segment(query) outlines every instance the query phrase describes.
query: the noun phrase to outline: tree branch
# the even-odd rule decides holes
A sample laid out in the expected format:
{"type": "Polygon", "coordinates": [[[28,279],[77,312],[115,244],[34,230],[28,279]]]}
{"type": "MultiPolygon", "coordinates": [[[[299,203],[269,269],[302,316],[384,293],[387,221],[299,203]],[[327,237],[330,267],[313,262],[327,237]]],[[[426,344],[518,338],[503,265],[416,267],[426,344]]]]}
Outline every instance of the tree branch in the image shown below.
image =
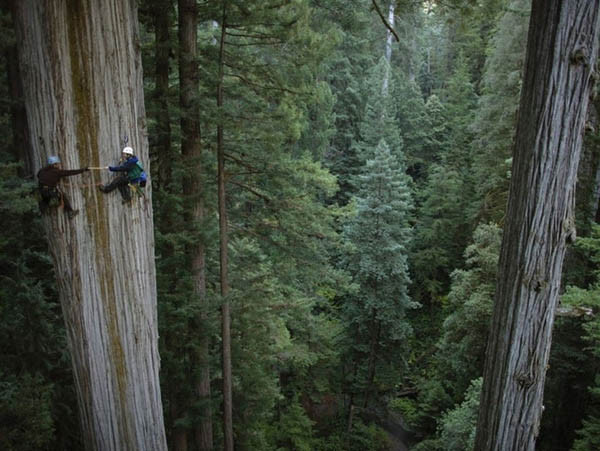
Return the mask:
{"type": "Polygon", "coordinates": [[[397,42],[401,42],[398,35],[394,29],[393,29],[384,16],[381,11],[375,0],[372,0],[372,4],[386,28],[393,34],[397,42]]]}
{"type": "Polygon", "coordinates": [[[249,186],[232,180],[228,180],[228,183],[238,186],[250,192],[256,196],[262,199],[267,203],[271,203],[271,199],[267,196],[261,193],[260,193],[253,188],[249,186]]]}

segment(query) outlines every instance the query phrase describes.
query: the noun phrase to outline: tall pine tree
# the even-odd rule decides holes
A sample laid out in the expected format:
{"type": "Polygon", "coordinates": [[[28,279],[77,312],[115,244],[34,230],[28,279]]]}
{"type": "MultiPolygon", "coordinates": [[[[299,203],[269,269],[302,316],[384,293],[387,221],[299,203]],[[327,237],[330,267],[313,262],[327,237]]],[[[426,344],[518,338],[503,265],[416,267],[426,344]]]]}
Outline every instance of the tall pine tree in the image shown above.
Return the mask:
{"type": "Polygon", "coordinates": [[[345,265],[357,287],[357,291],[346,299],[343,305],[343,314],[350,343],[350,356],[352,363],[351,394],[361,395],[363,407],[381,391],[391,390],[398,375],[396,371],[402,369],[402,358],[406,351],[406,342],[412,330],[407,319],[407,311],[417,306],[408,295],[409,279],[407,257],[407,249],[412,233],[409,221],[412,202],[408,181],[403,168],[384,140],[380,140],[372,158],[367,161],[358,180],[359,186],[355,201],[357,213],[345,228],[345,238],[353,245],[353,251],[345,258],[345,265]]]}

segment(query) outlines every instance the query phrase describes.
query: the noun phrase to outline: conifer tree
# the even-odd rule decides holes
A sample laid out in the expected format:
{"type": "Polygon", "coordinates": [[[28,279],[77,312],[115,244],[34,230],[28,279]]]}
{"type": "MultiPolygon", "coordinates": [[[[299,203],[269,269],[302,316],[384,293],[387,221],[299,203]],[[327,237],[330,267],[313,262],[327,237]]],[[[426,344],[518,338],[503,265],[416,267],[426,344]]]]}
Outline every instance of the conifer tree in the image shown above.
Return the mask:
{"type": "Polygon", "coordinates": [[[328,151],[325,155],[325,164],[338,178],[340,189],[334,198],[342,205],[346,205],[354,191],[352,181],[358,173],[361,164],[354,143],[359,140],[360,124],[364,113],[367,96],[365,92],[364,79],[374,64],[374,58],[369,39],[371,21],[369,15],[369,1],[360,0],[355,8],[347,8],[346,4],[337,0],[338,3],[328,2],[332,6],[317,8],[317,15],[328,19],[321,27],[335,30],[339,33],[341,42],[335,50],[324,62],[324,69],[327,74],[327,80],[335,99],[333,110],[335,133],[331,138],[328,151]]]}
{"type": "Polygon", "coordinates": [[[482,93],[473,125],[475,132],[473,171],[477,196],[476,215],[482,220],[500,222],[504,213],[508,191],[510,161],[517,117],[518,102],[521,84],[528,26],[530,0],[512,0],[500,19],[489,48],[490,55],[486,61],[482,84],[482,93]]]}
{"type": "Polygon", "coordinates": [[[369,77],[366,81],[366,89],[367,101],[364,114],[361,122],[359,139],[355,144],[360,161],[364,162],[374,158],[378,146],[383,138],[390,152],[396,155],[400,162],[404,163],[404,155],[402,151],[402,141],[396,120],[395,86],[392,78],[384,88],[384,82],[391,68],[385,57],[381,57],[379,61],[369,72],[369,77]]]}
{"type": "Polygon", "coordinates": [[[455,169],[436,164],[432,168],[426,185],[420,195],[419,217],[416,224],[415,243],[411,260],[414,266],[413,271],[415,282],[415,292],[418,299],[422,302],[432,305],[438,304],[447,293],[450,286],[450,275],[453,270],[461,266],[462,253],[469,236],[469,230],[465,223],[465,208],[467,204],[464,196],[467,185],[463,179],[461,173],[455,169]]]}
{"type": "MultiPolygon", "coordinates": [[[[582,315],[578,320],[581,325],[583,339],[586,344],[585,356],[581,357],[580,365],[584,362],[591,363],[591,371],[588,372],[594,376],[586,388],[589,396],[584,403],[586,415],[576,433],[576,438],[572,445],[571,451],[581,451],[597,448],[600,444],[598,432],[600,431],[600,378],[597,373],[600,365],[600,320],[595,312],[590,315],[582,315]]],[[[576,245],[586,256],[588,260],[588,264],[592,270],[592,282],[586,287],[569,286],[561,299],[562,305],[572,310],[592,311],[597,312],[600,307],[600,226],[596,223],[592,228],[591,237],[578,238],[576,245]]]]}
{"type": "MultiPolygon", "coordinates": [[[[206,253],[204,237],[198,230],[205,225],[205,170],[202,163],[204,150],[201,141],[199,102],[200,92],[199,70],[197,61],[198,55],[198,8],[195,0],[178,0],[179,33],[179,94],[181,113],[181,145],[182,161],[185,165],[182,190],[185,201],[184,217],[187,229],[192,239],[186,244],[186,253],[192,284],[191,302],[197,309],[197,316],[190,321],[198,337],[197,343],[192,349],[191,356],[195,372],[193,380],[200,418],[195,421],[194,433],[198,449],[202,451],[213,449],[212,413],[210,405],[211,397],[211,384],[209,362],[209,336],[203,329],[207,328],[206,321],[208,310],[206,282],[206,253]]],[[[186,441],[185,433],[181,433],[181,440],[186,441]]]]}
{"type": "Polygon", "coordinates": [[[448,137],[448,126],[446,122],[446,117],[445,105],[443,105],[439,96],[435,94],[431,94],[427,99],[425,103],[425,117],[427,129],[426,130],[426,136],[423,142],[423,157],[425,169],[421,171],[422,177],[426,178],[429,173],[428,166],[434,163],[440,163],[443,155],[447,152],[448,145],[447,141],[448,137]]]}
{"type": "MultiPolygon", "coordinates": [[[[501,229],[494,224],[482,224],[473,233],[473,242],[465,251],[466,269],[456,269],[452,274],[452,284],[446,301],[443,306],[444,319],[439,328],[441,333],[434,346],[436,350],[422,374],[415,372],[413,377],[419,390],[415,407],[416,414],[412,416],[412,425],[418,433],[426,436],[441,428],[441,414],[462,400],[468,387],[472,380],[481,376],[492,308],[492,300],[495,287],[496,269],[500,247],[501,229]]],[[[424,321],[419,332],[423,335],[424,321]]]]}
{"type": "MultiPolygon", "coordinates": [[[[461,52],[454,63],[455,69],[452,75],[448,80],[445,88],[440,91],[441,99],[444,105],[445,121],[448,129],[447,144],[447,152],[442,154],[443,163],[447,168],[457,170],[467,183],[471,172],[471,165],[472,123],[474,118],[477,99],[473,85],[470,80],[467,63],[465,58],[461,52]]],[[[463,197],[469,196],[467,191],[463,197]]]]}
{"type": "Polygon", "coordinates": [[[367,161],[359,180],[359,190],[355,200],[357,213],[345,228],[345,238],[353,245],[354,251],[345,258],[345,265],[357,286],[357,292],[344,301],[343,314],[350,342],[350,353],[354,365],[351,392],[362,395],[362,404],[367,407],[370,398],[377,395],[380,390],[390,389],[396,379],[386,380],[384,369],[391,371],[387,376],[402,368],[401,358],[406,349],[406,339],[411,335],[411,327],[407,319],[407,311],[417,306],[408,295],[409,279],[407,257],[407,249],[412,233],[409,223],[412,202],[407,178],[396,156],[392,154],[383,138],[377,147],[372,158],[367,161]]]}
{"type": "MultiPolygon", "coordinates": [[[[227,301],[231,315],[231,420],[237,447],[244,449],[263,449],[273,445],[274,435],[267,432],[278,423],[277,410],[292,408],[295,389],[278,380],[278,370],[299,365],[311,366],[318,354],[303,341],[297,345],[288,339],[290,335],[306,337],[307,342],[314,335],[318,320],[311,307],[320,299],[319,290],[334,284],[334,274],[328,261],[327,239],[335,239],[332,211],[321,204],[321,199],[334,193],[336,186],[333,178],[310,159],[314,149],[304,148],[311,140],[300,140],[307,124],[312,102],[321,101],[315,76],[320,58],[330,46],[328,34],[312,31],[308,2],[281,3],[275,1],[249,5],[245,2],[229,1],[202,5],[201,15],[220,24],[213,34],[216,40],[204,44],[203,53],[213,57],[206,60],[205,70],[215,75],[202,81],[205,89],[214,94],[205,103],[206,142],[218,153],[219,214],[221,221],[221,255],[228,257],[220,267],[227,269],[227,291],[222,292],[223,306],[227,301]]],[[[326,125],[328,117],[319,122],[326,125]]]]}
{"type": "Polygon", "coordinates": [[[446,294],[449,288],[450,275],[453,270],[462,266],[462,254],[469,238],[471,229],[466,211],[471,204],[472,191],[470,154],[472,137],[470,131],[476,99],[464,59],[460,58],[455,62],[457,70],[449,80],[446,88],[440,92],[443,108],[439,108],[436,97],[432,96],[428,102],[431,124],[438,123],[443,126],[442,131],[432,127],[429,144],[435,151],[440,163],[432,166],[425,186],[421,192],[421,203],[419,207],[416,246],[414,253],[414,272],[419,292],[419,299],[426,300],[438,299],[446,294]]]}
{"type": "Polygon", "coordinates": [[[395,89],[396,119],[398,128],[402,139],[404,152],[406,156],[406,163],[407,171],[417,185],[422,185],[425,181],[431,164],[435,161],[433,153],[439,151],[428,141],[431,139],[432,127],[423,96],[417,83],[399,71],[394,71],[396,91],[395,89]]]}

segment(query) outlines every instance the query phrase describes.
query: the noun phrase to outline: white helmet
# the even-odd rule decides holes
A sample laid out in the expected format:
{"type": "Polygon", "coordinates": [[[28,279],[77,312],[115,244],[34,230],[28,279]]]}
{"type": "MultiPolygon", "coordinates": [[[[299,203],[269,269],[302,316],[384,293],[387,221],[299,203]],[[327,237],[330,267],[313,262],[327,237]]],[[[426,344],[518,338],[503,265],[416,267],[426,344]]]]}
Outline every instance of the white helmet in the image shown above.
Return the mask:
{"type": "Polygon", "coordinates": [[[134,153],[133,148],[129,147],[125,147],[124,149],[123,147],[122,153],[129,155],[133,155],[134,153]]]}

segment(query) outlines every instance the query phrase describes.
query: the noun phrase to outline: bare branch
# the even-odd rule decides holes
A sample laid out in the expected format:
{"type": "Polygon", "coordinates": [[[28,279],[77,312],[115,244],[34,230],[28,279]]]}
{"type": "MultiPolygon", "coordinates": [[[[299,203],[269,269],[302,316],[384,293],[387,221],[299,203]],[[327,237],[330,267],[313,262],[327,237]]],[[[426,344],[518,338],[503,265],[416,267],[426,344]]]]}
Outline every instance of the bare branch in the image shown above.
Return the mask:
{"type": "Polygon", "coordinates": [[[398,35],[388,22],[381,11],[375,0],[372,0],[372,3],[375,9],[386,28],[392,33],[395,38],[397,42],[401,42],[398,35]]]}

